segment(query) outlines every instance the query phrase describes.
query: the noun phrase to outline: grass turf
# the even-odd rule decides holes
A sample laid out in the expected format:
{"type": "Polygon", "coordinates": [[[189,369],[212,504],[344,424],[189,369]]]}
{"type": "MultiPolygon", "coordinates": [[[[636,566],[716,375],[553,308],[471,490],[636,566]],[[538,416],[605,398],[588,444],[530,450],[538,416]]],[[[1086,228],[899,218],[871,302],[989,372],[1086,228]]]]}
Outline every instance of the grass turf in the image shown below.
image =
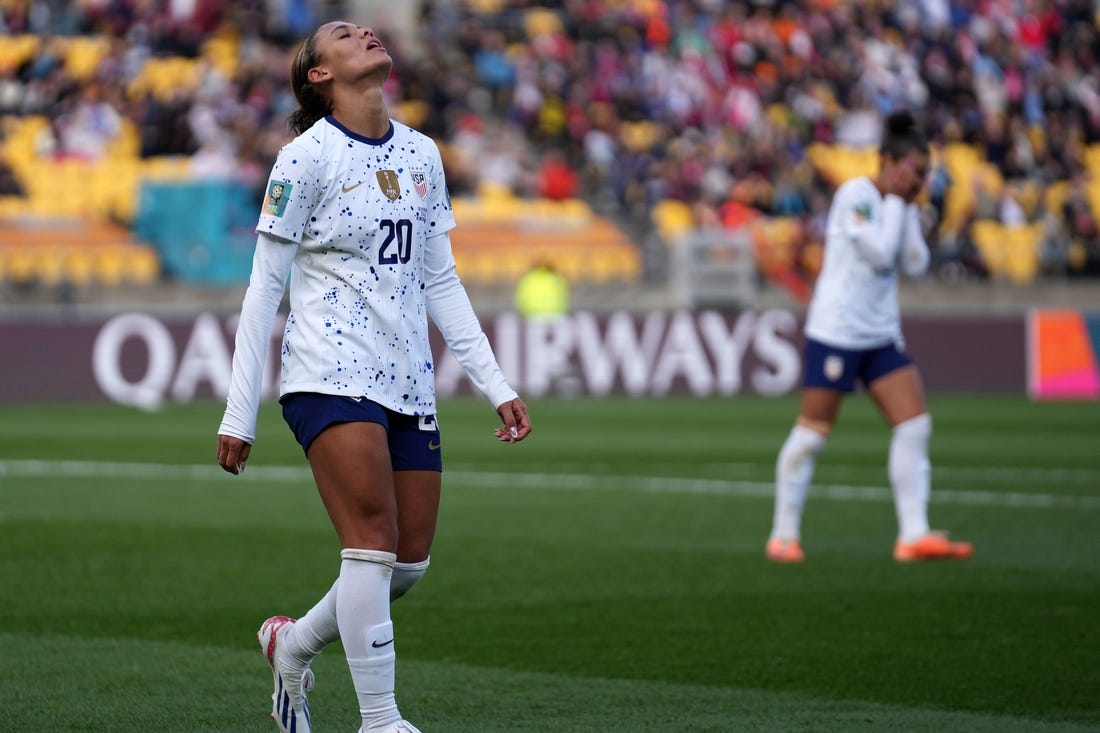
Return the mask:
{"type": "MultiPolygon", "coordinates": [[[[779,567],[762,560],[763,542],[770,523],[772,464],[797,407],[791,398],[540,401],[531,406],[537,432],[524,444],[506,447],[490,438],[495,416],[480,400],[455,400],[441,405],[445,458],[445,495],[431,570],[417,589],[392,609],[398,636],[398,698],[406,717],[428,731],[1083,731],[1100,729],[1099,423],[1095,404],[1033,404],[1020,397],[934,396],[932,522],[976,543],[976,556],[963,564],[896,565],[889,558],[895,525],[883,468],[890,434],[865,398],[851,399],[821,460],[803,527],[807,564],[779,567]]],[[[258,443],[244,477],[223,475],[212,462],[220,405],[195,404],[148,413],[101,405],[0,406],[0,691],[2,731],[273,731],[266,717],[269,676],[252,634],[266,615],[303,613],[332,584],[339,550],[302,458],[273,405],[262,408],[258,443]]],[[[311,699],[316,730],[352,732],[357,725],[354,696],[338,646],[315,661],[319,684],[311,699]]]]}

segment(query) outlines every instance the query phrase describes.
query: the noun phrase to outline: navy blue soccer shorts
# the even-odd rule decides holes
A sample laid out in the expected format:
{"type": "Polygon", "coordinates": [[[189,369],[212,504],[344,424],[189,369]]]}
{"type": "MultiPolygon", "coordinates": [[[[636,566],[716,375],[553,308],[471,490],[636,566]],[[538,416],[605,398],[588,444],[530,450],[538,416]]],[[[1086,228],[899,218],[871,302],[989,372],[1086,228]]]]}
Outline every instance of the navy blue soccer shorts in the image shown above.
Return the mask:
{"type": "Polygon", "coordinates": [[[305,453],[321,432],[335,424],[353,422],[370,422],[380,424],[386,429],[393,470],[421,470],[442,471],[442,462],[440,434],[435,415],[413,416],[395,412],[365,398],[309,393],[291,393],[280,398],[284,418],[305,453]]]}
{"type": "Polygon", "coordinates": [[[839,348],[806,337],[804,347],[803,387],[817,387],[847,392],[854,391],[857,378],[866,387],[882,376],[913,363],[901,343],[892,343],[875,348],[858,350],[839,348]]]}

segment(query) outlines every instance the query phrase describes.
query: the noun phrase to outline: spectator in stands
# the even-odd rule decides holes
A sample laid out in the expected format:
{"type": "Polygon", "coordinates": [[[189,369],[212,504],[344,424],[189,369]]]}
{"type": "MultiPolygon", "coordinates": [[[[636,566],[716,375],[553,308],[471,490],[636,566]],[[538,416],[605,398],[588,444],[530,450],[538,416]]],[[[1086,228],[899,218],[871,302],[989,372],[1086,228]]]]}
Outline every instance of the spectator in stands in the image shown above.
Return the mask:
{"type": "MultiPolygon", "coordinates": [[[[549,258],[540,258],[518,281],[514,295],[514,303],[516,310],[531,328],[545,329],[552,334],[556,324],[563,323],[568,315],[570,307],[571,288],[568,280],[555,266],[549,258]]],[[[552,392],[564,397],[575,397],[581,389],[581,383],[569,358],[568,351],[561,349],[549,349],[544,354],[544,358],[529,370],[527,388],[534,397],[552,392]]]]}
{"type": "Polygon", "coordinates": [[[570,285],[566,277],[560,273],[549,259],[540,258],[529,271],[520,278],[516,286],[514,302],[517,311],[525,320],[551,322],[566,316],[570,306],[570,285]]]}
{"type": "Polygon", "coordinates": [[[123,120],[115,100],[108,97],[107,87],[93,82],[82,89],[79,99],[72,108],[58,119],[59,143],[58,155],[92,161],[98,160],[106,154],[108,148],[122,133],[123,120]]]}
{"type": "Polygon", "coordinates": [[[543,198],[558,201],[575,197],[578,193],[579,183],[578,176],[561,151],[552,149],[545,153],[539,166],[537,195],[543,198]]]}
{"type": "Polygon", "coordinates": [[[1065,223],[1069,242],[1068,250],[1066,254],[1066,263],[1071,274],[1100,274],[1100,227],[1097,222],[1097,217],[1088,199],[1087,185],[1083,176],[1077,176],[1073,181],[1062,208],[1063,219],[1065,223]]]}
{"type": "Polygon", "coordinates": [[[24,188],[17,178],[9,165],[0,157],[0,196],[12,196],[23,197],[26,193],[24,188]]]}

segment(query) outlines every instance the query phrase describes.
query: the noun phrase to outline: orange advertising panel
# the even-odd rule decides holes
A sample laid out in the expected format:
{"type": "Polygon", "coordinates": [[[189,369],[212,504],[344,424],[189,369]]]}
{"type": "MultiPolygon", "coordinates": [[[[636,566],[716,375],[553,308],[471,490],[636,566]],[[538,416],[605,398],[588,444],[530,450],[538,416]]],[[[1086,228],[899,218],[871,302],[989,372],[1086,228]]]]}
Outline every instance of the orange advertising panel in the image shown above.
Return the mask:
{"type": "Polygon", "coordinates": [[[1088,314],[1075,310],[1034,310],[1029,315],[1028,362],[1030,395],[1037,400],[1073,399],[1097,399],[1100,395],[1100,314],[1088,314]]]}

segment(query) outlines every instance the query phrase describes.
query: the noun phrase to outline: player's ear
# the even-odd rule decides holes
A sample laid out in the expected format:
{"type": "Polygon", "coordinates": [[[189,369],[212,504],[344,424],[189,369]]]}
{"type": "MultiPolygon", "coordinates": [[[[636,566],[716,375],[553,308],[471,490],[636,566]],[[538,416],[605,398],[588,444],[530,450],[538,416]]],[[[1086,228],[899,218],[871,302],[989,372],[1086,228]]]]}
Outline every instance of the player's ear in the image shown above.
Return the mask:
{"type": "Polygon", "coordinates": [[[307,78],[312,84],[316,84],[325,81],[331,77],[331,73],[323,66],[316,66],[307,71],[307,78]]]}

